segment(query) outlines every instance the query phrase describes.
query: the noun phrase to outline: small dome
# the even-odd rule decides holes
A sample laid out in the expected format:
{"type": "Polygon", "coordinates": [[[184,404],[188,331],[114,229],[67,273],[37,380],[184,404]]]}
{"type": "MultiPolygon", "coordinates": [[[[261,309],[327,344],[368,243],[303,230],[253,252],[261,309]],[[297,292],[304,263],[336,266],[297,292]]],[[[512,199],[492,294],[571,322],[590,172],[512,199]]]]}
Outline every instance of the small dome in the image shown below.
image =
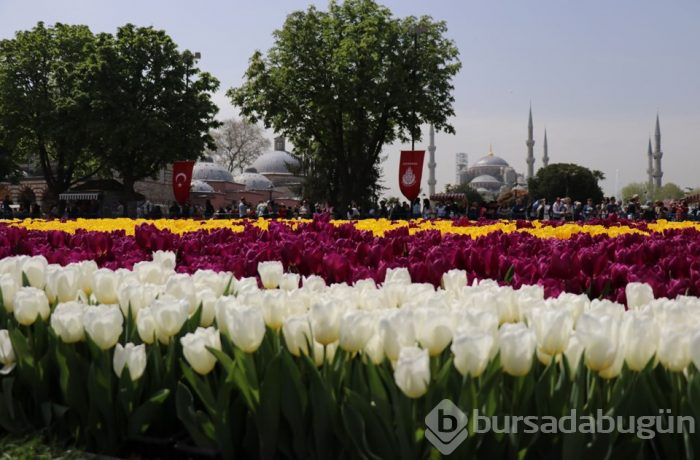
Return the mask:
{"type": "Polygon", "coordinates": [[[479,183],[486,184],[484,183],[501,184],[501,182],[497,179],[492,176],[488,175],[481,175],[471,180],[470,183],[476,184],[479,183]]]}
{"type": "Polygon", "coordinates": [[[286,151],[276,150],[265,153],[259,157],[252,163],[251,167],[261,174],[294,174],[295,170],[299,168],[300,164],[299,160],[286,151]]]}
{"type": "Polygon", "coordinates": [[[204,194],[213,193],[215,192],[214,188],[207,183],[201,180],[194,180],[191,182],[190,191],[193,193],[197,193],[204,194]]]}
{"type": "Polygon", "coordinates": [[[210,161],[198,161],[194,166],[192,176],[192,180],[213,181],[222,181],[233,182],[233,175],[224,167],[210,161]]]}
{"type": "Polygon", "coordinates": [[[273,187],[273,183],[267,178],[261,174],[250,172],[245,172],[235,177],[235,183],[245,184],[245,191],[266,191],[273,187]]]}

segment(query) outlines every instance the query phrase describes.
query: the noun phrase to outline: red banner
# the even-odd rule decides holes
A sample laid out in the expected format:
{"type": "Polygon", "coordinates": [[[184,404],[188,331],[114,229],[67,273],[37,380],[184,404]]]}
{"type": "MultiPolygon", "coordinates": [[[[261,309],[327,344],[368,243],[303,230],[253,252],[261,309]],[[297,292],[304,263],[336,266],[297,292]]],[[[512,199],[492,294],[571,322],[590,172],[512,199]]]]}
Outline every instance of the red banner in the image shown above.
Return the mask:
{"type": "Polygon", "coordinates": [[[189,198],[193,167],[194,165],[194,161],[178,161],[173,164],[173,171],[172,175],[173,183],[173,190],[176,201],[182,206],[189,198]]]}
{"type": "Polygon", "coordinates": [[[400,189],[404,196],[412,203],[418,196],[420,192],[420,188],[425,151],[401,151],[401,155],[399,169],[399,183],[400,189]]]}

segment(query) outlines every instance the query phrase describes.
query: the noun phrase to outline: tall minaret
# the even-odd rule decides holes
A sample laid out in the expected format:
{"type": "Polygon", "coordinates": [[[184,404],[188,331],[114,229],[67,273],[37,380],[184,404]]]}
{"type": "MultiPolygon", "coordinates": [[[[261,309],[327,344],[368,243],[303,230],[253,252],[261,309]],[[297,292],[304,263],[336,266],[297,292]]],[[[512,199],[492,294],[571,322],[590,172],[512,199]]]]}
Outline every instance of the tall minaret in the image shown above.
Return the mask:
{"type": "Polygon", "coordinates": [[[657,113],[655,133],[655,148],[653,154],[653,158],[655,162],[654,173],[653,175],[655,183],[655,187],[660,188],[662,183],[662,178],[663,174],[661,166],[661,161],[663,154],[661,150],[661,137],[659,119],[658,113],[657,113]]]}
{"type": "Polygon", "coordinates": [[[543,167],[547,167],[549,160],[548,151],[547,132],[545,128],[544,135],[543,156],[543,167]]]}
{"type": "Polygon", "coordinates": [[[435,158],[435,153],[436,149],[434,140],[435,134],[433,125],[430,125],[429,136],[429,145],[428,149],[429,153],[429,164],[428,162],[429,174],[428,184],[429,192],[429,196],[433,196],[435,193],[435,187],[436,183],[435,174],[435,169],[436,165],[435,158]]]}
{"type": "Polygon", "coordinates": [[[529,116],[528,131],[528,139],[526,143],[528,150],[527,161],[528,170],[527,177],[529,178],[534,177],[534,154],[533,150],[535,142],[533,136],[533,132],[532,111],[530,106],[529,116]]]}
{"type": "Polygon", "coordinates": [[[653,157],[652,148],[651,135],[649,138],[647,157],[648,155],[648,167],[647,171],[648,179],[648,187],[649,191],[653,190],[654,186],[654,172],[653,157]]]}

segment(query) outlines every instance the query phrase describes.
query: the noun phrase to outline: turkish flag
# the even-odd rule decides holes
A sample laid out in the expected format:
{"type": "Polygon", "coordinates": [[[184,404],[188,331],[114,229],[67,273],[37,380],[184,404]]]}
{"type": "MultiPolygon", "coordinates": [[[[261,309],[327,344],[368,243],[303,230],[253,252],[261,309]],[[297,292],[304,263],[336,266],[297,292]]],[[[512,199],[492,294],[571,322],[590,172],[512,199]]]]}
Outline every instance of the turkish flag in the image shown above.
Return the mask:
{"type": "Polygon", "coordinates": [[[178,161],[173,163],[173,171],[172,175],[174,196],[177,202],[182,205],[188,200],[190,192],[190,188],[194,163],[194,161],[178,161]]]}
{"type": "Polygon", "coordinates": [[[404,196],[412,203],[419,196],[425,150],[419,151],[401,151],[399,170],[399,183],[400,189],[404,196]]]}

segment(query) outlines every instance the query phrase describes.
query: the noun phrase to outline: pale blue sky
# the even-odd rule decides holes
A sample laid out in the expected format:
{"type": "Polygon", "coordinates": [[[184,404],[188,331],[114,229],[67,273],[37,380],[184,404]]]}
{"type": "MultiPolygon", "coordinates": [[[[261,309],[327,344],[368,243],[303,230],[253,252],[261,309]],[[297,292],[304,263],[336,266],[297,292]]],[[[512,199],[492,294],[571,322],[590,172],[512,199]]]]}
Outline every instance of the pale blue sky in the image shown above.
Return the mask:
{"type": "MultiPolygon", "coordinates": [[[[546,0],[478,1],[464,0],[382,1],[398,16],[427,14],[447,22],[450,36],[460,49],[463,68],[455,80],[455,135],[436,134],[438,190],[454,180],[454,153],[468,152],[470,164],[488,152],[489,145],[520,172],[525,172],[527,112],[531,100],[535,129],[535,168],[541,166],[543,129],[547,128],[551,162],[574,162],[603,171],[609,179],[603,184],[606,195],[613,192],[617,170],[620,187],[628,182],[645,180],[647,142],[658,110],[661,120],[664,182],[671,181],[683,186],[700,186],[700,168],[695,161],[700,155],[700,26],[700,2],[696,0],[671,1],[625,0],[564,1],[546,0]]],[[[10,38],[16,30],[32,28],[38,21],[88,24],[94,32],[110,31],[127,22],[161,28],[167,31],[183,49],[202,52],[200,67],[214,74],[223,83],[215,98],[220,107],[220,118],[238,115],[224,95],[226,89],[240,84],[249,58],[255,49],[267,50],[272,44],[272,31],[282,25],[287,14],[313,3],[325,9],[326,1],[278,0],[246,1],[118,0],[0,0],[0,38],[10,38]]],[[[397,195],[398,151],[408,146],[386,146],[385,185],[391,188],[387,193],[397,195]]]]}

